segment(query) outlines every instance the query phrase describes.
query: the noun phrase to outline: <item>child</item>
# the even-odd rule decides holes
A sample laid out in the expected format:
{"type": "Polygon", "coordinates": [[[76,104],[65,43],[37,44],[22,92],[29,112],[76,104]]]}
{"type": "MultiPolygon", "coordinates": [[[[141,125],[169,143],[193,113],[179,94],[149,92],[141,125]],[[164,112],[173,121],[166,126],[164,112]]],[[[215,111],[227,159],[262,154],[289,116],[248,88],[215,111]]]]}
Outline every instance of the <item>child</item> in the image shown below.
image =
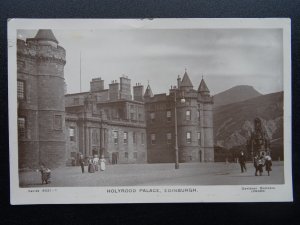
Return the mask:
{"type": "Polygon", "coordinates": [[[51,171],[50,169],[46,167],[42,164],[40,168],[42,183],[43,185],[45,181],[45,185],[46,184],[50,183],[51,171]]]}

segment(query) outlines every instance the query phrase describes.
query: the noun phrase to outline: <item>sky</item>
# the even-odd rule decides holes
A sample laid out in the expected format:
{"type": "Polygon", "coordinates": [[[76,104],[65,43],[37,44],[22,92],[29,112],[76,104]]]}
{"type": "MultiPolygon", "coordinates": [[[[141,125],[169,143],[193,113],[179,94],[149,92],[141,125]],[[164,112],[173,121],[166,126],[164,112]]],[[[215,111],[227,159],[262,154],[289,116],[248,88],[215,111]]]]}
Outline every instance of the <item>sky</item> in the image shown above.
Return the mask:
{"type": "MultiPolygon", "coordinates": [[[[283,36],[282,29],[149,29],[145,30],[139,29],[128,29],[110,30],[106,29],[90,30],[63,29],[65,30],[52,30],[59,43],[66,51],[65,79],[68,93],[75,93],[80,92],[80,52],[81,54],[81,81],[82,91],[89,91],[92,78],[101,77],[105,82],[105,89],[112,80],[119,80],[120,76],[125,75],[129,77],[133,86],[137,83],[142,83],[146,88],[148,81],[154,94],[167,93],[171,85],[176,85],[178,75],[182,77],[186,69],[195,89],[197,89],[203,77],[212,95],[219,93],[237,85],[250,85],[263,94],[283,91],[283,36]]],[[[24,39],[34,37],[38,30],[18,30],[18,38],[24,39]]]]}

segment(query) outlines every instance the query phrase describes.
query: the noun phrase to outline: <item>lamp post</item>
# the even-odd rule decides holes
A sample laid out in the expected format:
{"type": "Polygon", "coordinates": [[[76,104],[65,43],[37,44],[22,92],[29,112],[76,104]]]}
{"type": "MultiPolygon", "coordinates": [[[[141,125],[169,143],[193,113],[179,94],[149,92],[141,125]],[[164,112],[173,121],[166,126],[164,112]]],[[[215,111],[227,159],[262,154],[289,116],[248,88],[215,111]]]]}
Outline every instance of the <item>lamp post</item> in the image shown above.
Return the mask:
{"type": "MultiPolygon", "coordinates": [[[[178,142],[178,138],[177,121],[177,93],[176,95],[177,91],[176,89],[174,92],[174,111],[175,127],[175,169],[179,169],[179,155],[178,142]]],[[[185,99],[183,97],[181,100],[181,103],[185,103],[185,99]]]]}

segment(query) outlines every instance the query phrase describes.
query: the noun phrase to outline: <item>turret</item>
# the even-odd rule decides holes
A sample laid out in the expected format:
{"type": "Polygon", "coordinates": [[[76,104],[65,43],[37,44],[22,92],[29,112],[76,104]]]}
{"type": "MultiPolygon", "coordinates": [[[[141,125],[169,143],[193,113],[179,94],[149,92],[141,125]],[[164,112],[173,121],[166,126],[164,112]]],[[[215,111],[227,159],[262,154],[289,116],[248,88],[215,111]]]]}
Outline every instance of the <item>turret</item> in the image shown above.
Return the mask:
{"type": "Polygon", "coordinates": [[[201,96],[210,96],[210,92],[202,76],[202,79],[198,88],[198,94],[199,92],[201,96]]]}
{"type": "Polygon", "coordinates": [[[180,83],[180,89],[184,91],[188,91],[193,89],[193,85],[188,75],[186,69],[185,72],[183,76],[182,81],[180,83]]]}
{"type": "Polygon", "coordinates": [[[145,101],[146,100],[150,98],[154,96],[153,95],[150,85],[148,83],[148,85],[145,92],[144,97],[145,101]]]}
{"type": "Polygon", "coordinates": [[[18,79],[29,87],[26,92],[26,97],[21,103],[19,117],[30,119],[27,128],[28,132],[22,140],[19,140],[20,156],[20,167],[33,166],[37,166],[42,163],[51,168],[61,166],[65,166],[66,162],[66,148],[65,125],[65,100],[64,67],[66,62],[65,58],[66,54],[65,49],[58,45],[58,42],[51,30],[40,29],[34,38],[28,38],[25,45],[18,41],[17,49],[18,65],[18,79]]]}

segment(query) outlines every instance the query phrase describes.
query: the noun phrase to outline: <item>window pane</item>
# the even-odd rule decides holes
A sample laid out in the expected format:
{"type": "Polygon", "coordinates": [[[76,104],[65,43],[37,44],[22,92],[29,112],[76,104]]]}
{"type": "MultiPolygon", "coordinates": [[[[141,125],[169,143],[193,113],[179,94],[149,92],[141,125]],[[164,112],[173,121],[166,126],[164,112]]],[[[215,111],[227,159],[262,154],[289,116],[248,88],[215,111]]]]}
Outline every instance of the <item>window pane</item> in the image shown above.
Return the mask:
{"type": "Polygon", "coordinates": [[[171,111],[169,109],[167,112],[167,120],[168,122],[171,121],[171,111]]]}
{"type": "Polygon", "coordinates": [[[187,132],[186,135],[186,141],[187,143],[191,143],[191,132],[187,132]]]}
{"type": "Polygon", "coordinates": [[[70,126],[69,131],[70,141],[75,141],[75,128],[71,127],[70,126]]]}
{"type": "Polygon", "coordinates": [[[191,120],[191,112],[192,111],[188,110],[186,112],[186,120],[191,120]]]}
{"type": "Polygon", "coordinates": [[[198,144],[201,145],[201,133],[199,131],[197,135],[198,137],[198,144]]]}
{"type": "Polygon", "coordinates": [[[25,95],[24,94],[24,81],[22,81],[18,80],[17,83],[17,98],[20,99],[24,99],[25,95]]]}
{"type": "Polygon", "coordinates": [[[144,144],[144,133],[141,133],[141,144],[144,144]]]}
{"type": "Polygon", "coordinates": [[[118,144],[118,131],[114,131],[113,133],[114,141],[115,144],[118,144]]]}
{"type": "Polygon", "coordinates": [[[172,137],[171,133],[167,133],[167,143],[170,144],[171,144],[171,141],[172,137]]]}
{"type": "Polygon", "coordinates": [[[156,142],[156,135],[155,134],[151,134],[151,144],[155,144],[156,142]]]}
{"type": "Polygon", "coordinates": [[[152,122],[155,120],[155,113],[153,112],[150,113],[150,118],[152,122]]]}
{"type": "Polygon", "coordinates": [[[62,128],[62,115],[54,115],[54,129],[57,130],[61,130],[62,128]]]}
{"type": "Polygon", "coordinates": [[[136,143],[136,134],[137,133],[133,132],[133,143],[136,143]]]}
{"type": "Polygon", "coordinates": [[[128,137],[127,132],[124,132],[124,136],[123,137],[125,145],[127,143],[127,139],[128,137]]]}
{"type": "Polygon", "coordinates": [[[18,133],[19,137],[25,137],[25,125],[26,121],[25,118],[21,117],[19,117],[18,120],[18,133]]]}

